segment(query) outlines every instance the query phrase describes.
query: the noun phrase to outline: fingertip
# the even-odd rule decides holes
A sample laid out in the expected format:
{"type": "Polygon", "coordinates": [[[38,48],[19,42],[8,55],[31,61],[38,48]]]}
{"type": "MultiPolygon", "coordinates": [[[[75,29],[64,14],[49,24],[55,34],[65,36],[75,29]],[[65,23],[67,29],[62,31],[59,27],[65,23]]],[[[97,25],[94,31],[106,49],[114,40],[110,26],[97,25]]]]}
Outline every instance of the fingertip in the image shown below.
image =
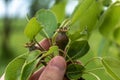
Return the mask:
{"type": "Polygon", "coordinates": [[[39,79],[40,80],[48,80],[46,79],[55,80],[63,80],[64,75],[66,70],[66,63],[64,58],[60,56],[57,56],[55,57],[50,61],[41,75],[39,79]],[[51,75],[52,74],[54,75],[51,75]]]}
{"type": "Polygon", "coordinates": [[[1,78],[0,79],[0,80],[4,80],[5,74],[3,74],[1,78]]]}
{"type": "Polygon", "coordinates": [[[61,56],[57,56],[53,58],[49,63],[50,65],[58,68],[61,70],[67,69],[66,68],[66,64],[65,59],[61,56]]]}

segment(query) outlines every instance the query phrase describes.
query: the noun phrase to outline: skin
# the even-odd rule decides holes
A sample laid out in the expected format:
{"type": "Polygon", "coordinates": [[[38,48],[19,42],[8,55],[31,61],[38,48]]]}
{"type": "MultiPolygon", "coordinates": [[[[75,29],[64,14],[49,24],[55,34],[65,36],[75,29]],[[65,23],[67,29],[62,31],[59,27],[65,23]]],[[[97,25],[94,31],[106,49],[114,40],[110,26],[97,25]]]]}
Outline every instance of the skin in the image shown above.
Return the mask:
{"type": "MultiPolygon", "coordinates": [[[[59,56],[54,57],[50,62],[49,62],[47,66],[39,70],[34,73],[33,74],[30,78],[29,80],[63,80],[66,69],[66,63],[63,57],[59,56]]],[[[0,80],[4,80],[3,76],[0,80]]]]}
{"type": "Polygon", "coordinates": [[[61,56],[56,56],[56,57],[52,59],[42,73],[38,80],[63,80],[63,79],[65,72],[66,68],[66,64],[64,58],[60,57],[61,56]]]}

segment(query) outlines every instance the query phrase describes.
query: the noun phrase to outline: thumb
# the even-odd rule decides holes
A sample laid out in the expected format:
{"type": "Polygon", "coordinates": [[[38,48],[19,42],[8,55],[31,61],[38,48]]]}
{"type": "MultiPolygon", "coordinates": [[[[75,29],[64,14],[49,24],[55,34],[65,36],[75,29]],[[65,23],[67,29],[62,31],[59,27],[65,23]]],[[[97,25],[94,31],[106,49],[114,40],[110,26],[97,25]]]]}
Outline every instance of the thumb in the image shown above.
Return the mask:
{"type": "Polygon", "coordinates": [[[66,63],[63,57],[59,56],[57,56],[53,58],[46,67],[42,74],[41,75],[39,79],[40,80],[49,80],[47,79],[52,80],[63,80],[64,75],[65,73],[66,67],[66,63]]]}

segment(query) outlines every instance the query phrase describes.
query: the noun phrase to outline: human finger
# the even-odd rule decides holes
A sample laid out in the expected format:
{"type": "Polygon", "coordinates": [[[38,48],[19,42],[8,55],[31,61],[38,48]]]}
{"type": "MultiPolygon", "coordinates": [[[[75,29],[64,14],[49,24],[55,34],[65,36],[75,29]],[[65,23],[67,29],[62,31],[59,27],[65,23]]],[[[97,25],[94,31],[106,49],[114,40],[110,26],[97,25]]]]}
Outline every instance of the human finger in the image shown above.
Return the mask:
{"type": "Polygon", "coordinates": [[[66,67],[66,63],[63,57],[59,56],[57,56],[51,60],[46,67],[39,78],[39,80],[63,80],[64,75],[65,73],[66,67]]]}

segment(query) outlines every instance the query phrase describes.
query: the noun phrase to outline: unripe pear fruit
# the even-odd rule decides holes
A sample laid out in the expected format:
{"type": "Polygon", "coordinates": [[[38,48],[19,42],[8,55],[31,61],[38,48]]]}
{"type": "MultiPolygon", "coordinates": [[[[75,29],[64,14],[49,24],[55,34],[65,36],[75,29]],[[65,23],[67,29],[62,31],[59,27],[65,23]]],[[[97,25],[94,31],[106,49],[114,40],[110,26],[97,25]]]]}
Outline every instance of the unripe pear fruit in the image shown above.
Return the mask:
{"type": "Polygon", "coordinates": [[[56,37],[56,44],[59,48],[60,49],[64,50],[69,41],[68,37],[65,32],[58,32],[57,36],[56,37]]]}

